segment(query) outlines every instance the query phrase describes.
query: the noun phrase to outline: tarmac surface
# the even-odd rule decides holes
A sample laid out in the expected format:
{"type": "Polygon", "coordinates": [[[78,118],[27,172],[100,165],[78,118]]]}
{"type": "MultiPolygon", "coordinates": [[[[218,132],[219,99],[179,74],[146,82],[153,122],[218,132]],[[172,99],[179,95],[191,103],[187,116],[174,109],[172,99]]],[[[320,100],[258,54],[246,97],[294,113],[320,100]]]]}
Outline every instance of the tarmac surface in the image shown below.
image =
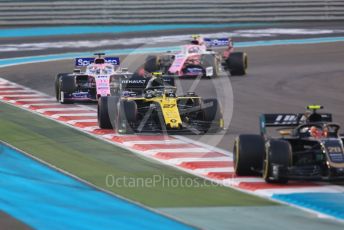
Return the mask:
{"type": "MultiPolygon", "coordinates": [[[[187,135],[187,137],[227,150],[232,150],[232,144],[235,136],[242,133],[258,133],[258,116],[262,113],[297,112],[304,112],[307,104],[320,104],[325,107],[324,112],[333,113],[335,122],[344,125],[344,100],[343,81],[344,67],[343,63],[344,57],[344,41],[331,43],[300,45],[283,45],[264,47],[254,47],[238,49],[247,52],[249,57],[249,71],[246,77],[234,77],[222,76],[218,79],[197,81],[185,79],[178,81],[179,86],[179,92],[185,92],[194,89],[196,93],[203,97],[218,97],[222,103],[225,113],[227,130],[220,134],[214,135],[199,136],[187,135]]],[[[12,67],[0,68],[0,77],[46,93],[54,96],[54,78],[58,72],[69,72],[74,68],[72,60],[64,60],[41,63],[25,64],[12,67]]],[[[194,219],[195,222],[207,218],[216,220],[215,216],[222,215],[225,219],[224,213],[235,216],[238,210],[230,208],[226,211],[220,210],[203,212],[199,209],[171,210],[164,210],[170,214],[185,215],[185,219],[194,219]]],[[[321,229],[323,225],[331,229],[340,229],[343,225],[328,220],[318,219],[313,216],[303,217],[299,216],[301,225],[295,222],[295,226],[304,227],[310,223],[314,223],[314,229],[321,229]]],[[[0,58],[22,56],[79,51],[78,49],[49,50],[41,51],[1,53],[0,58]]],[[[131,56],[124,59],[132,71],[143,62],[145,56],[131,56]]],[[[295,212],[288,210],[281,210],[276,213],[276,219],[282,220],[295,220],[295,212]]],[[[262,217],[275,210],[260,209],[262,216],[256,215],[248,216],[254,221],[244,225],[249,228],[253,222],[261,221],[262,217]]],[[[327,25],[321,26],[312,24],[307,28],[331,28],[327,25]]],[[[226,223],[235,226],[233,219],[227,219],[226,223]]],[[[96,35],[88,37],[95,40],[102,35],[96,35]]],[[[333,23],[333,28],[338,29],[341,25],[333,23]]],[[[43,38],[29,38],[34,42],[43,38]]],[[[201,224],[206,228],[212,222],[201,224]]],[[[47,40],[59,40],[59,37],[54,37],[47,40]]],[[[177,31],[176,33],[184,34],[186,31],[177,31]]],[[[11,40],[20,43],[20,39],[15,39],[11,40]]],[[[292,38],[306,37],[300,35],[292,38]]],[[[279,38],[291,38],[288,36],[283,36],[279,38]]],[[[128,35],[117,35],[124,37],[128,35]]],[[[337,36],[337,33],[330,36],[337,36]]],[[[240,213],[247,213],[246,210],[240,213]]]]}

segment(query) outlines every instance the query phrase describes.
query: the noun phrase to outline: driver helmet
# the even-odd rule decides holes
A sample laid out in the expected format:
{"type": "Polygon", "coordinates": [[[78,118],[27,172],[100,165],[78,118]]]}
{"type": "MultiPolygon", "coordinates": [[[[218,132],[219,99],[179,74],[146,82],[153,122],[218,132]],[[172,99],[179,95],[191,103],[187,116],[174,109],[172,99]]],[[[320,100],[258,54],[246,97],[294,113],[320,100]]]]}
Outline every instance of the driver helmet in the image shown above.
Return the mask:
{"type": "Polygon", "coordinates": [[[152,76],[157,78],[162,77],[162,72],[154,72],[153,71],[152,76]]]}
{"type": "Polygon", "coordinates": [[[146,72],[144,68],[140,68],[138,69],[133,73],[133,77],[138,78],[144,78],[148,77],[148,73],[146,72]]]}
{"type": "Polygon", "coordinates": [[[200,49],[198,46],[194,46],[194,47],[189,48],[188,52],[191,54],[195,53],[199,53],[200,49]]]}
{"type": "Polygon", "coordinates": [[[329,131],[328,127],[326,125],[323,129],[323,137],[328,137],[329,131]]]}
{"type": "Polygon", "coordinates": [[[309,118],[307,119],[309,123],[321,122],[322,121],[322,117],[321,114],[315,113],[315,112],[311,114],[307,117],[309,118]]]}
{"type": "Polygon", "coordinates": [[[318,128],[320,127],[312,126],[311,126],[309,130],[311,136],[314,138],[318,139],[323,137],[327,137],[328,133],[328,131],[327,127],[324,127],[324,129],[318,128]]]}
{"type": "Polygon", "coordinates": [[[148,82],[146,88],[156,87],[163,86],[164,86],[164,82],[162,77],[162,73],[160,72],[154,72],[152,73],[152,77],[148,82]]]}
{"type": "Polygon", "coordinates": [[[191,44],[198,45],[202,45],[203,44],[203,40],[201,36],[199,35],[192,35],[192,39],[191,44]]]}

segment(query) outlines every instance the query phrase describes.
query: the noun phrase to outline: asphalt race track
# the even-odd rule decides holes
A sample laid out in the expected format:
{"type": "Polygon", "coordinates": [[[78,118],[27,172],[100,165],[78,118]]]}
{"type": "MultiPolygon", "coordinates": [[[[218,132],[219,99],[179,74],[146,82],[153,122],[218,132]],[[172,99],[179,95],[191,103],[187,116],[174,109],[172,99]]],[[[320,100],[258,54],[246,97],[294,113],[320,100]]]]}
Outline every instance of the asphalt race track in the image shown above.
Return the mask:
{"type": "MultiPolygon", "coordinates": [[[[344,116],[343,112],[344,98],[343,83],[344,65],[344,42],[294,45],[279,45],[273,46],[241,48],[236,50],[248,52],[249,61],[249,70],[247,76],[241,77],[234,77],[222,76],[218,79],[210,80],[184,79],[177,82],[179,92],[184,93],[193,90],[199,95],[205,98],[216,97],[221,101],[225,114],[225,121],[227,129],[220,134],[203,136],[187,135],[186,137],[230,151],[232,150],[233,141],[235,136],[242,133],[258,133],[258,116],[262,113],[295,112],[303,112],[307,104],[322,104],[325,108],[324,112],[333,112],[334,122],[344,126],[344,116]]],[[[68,60],[26,64],[0,68],[0,77],[54,96],[54,80],[57,73],[62,72],[70,72],[74,67],[74,60],[68,60]]],[[[0,58],[48,54],[58,52],[72,52],[85,51],[80,49],[52,50],[39,51],[4,53],[0,54],[0,58]]],[[[128,66],[132,72],[143,63],[144,55],[131,55],[127,57],[121,57],[124,66],[128,66]]],[[[96,40],[103,35],[91,35],[89,40],[96,40]]],[[[23,40],[16,38],[8,43],[21,43],[23,40]]],[[[45,38],[31,38],[36,41],[45,41],[45,38]]],[[[300,35],[296,37],[283,37],[283,39],[290,38],[305,38],[300,35]]],[[[334,23],[334,30],[343,27],[334,23]]],[[[60,40],[60,36],[48,39],[60,40]]],[[[158,35],[169,35],[169,31],[158,35]]],[[[113,35],[107,35],[103,38],[109,38],[113,35]]],[[[6,44],[6,39],[0,40],[6,44]]],[[[114,48],[128,48],[126,47],[110,47],[114,48]]],[[[328,28],[327,24],[322,28],[328,28]]],[[[96,107],[91,104],[87,106],[96,107]]],[[[181,30],[180,34],[185,33],[181,30]]],[[[122,34],[117,36],[121,38],[122,34]]],[[[339,36],[335,34],[331,36],[339,36]]]]}
{"type": "MultiPolygon", "coordinates": [[[[201,136],[188,135],[187,137],[207,143],[231,151],[234,136],[241,133],[258,133],[258,117],[260,113],[293,112],[303,112],[307,104],[320,104],[326,107],[324,111],[333,113],[335,123],[344,124],[343,104],[344,106],[343,78],[344,68],[343,64],[344,56],[344,46],[342,42],[331,43],[300,45],[290,45],[246,48],[242,49],[249,54],[249,72],[247,76],[241,77],[230,77],[230,85],[227,76],[212,80],[188,80],[184,79],[178,82],[181,86],[178,90],[185,92],[194,87],[197,94],[205,98],[214,97],[219,97],[222,102],[225,111],[226,123],[229,127],[226,131],[220,134],[205,137],[201,136]],[[232,119],[230,121],[232,104],[234,106],[232,119]],[[234,104],[231,95],[231,87],[233,91],[234,104]]],[[[57,72],[70,72],[73,68],[73,59],[53,62],[20,65],[13,67],[0,68],[1,77],[54,96],[53,82],[57,72]]],[[[129,66],[132,71],[143,61],[143,56],[131,56],[124,59],[125,63],[129,61],[129,66]]]]}

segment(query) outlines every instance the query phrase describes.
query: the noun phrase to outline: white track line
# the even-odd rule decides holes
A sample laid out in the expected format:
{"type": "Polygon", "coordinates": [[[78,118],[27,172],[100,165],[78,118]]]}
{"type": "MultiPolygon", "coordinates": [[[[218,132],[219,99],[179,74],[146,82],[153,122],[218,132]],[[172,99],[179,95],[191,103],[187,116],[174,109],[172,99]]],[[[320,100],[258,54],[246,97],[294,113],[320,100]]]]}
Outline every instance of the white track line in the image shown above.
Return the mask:
{"type": "Polygon", "coordinates": [[[10,89],[8,90],[13,89],[15,89],[12,91],[16,90],[17,92],[17,88],[22,88],[22,87],[14,85],[8,86],[1,86],[1,83],[0,85],[0,90],[2,93],[3,90],[10,89]]]}
{"type": "Polygon", "coordinates": [[[68,108],[54,108],[38,109],[34,110],[38,112],[41,113],[52,111],[81,111],[85,110],[85,108],[79,107],[71,107],[70,109],[68,108]]]}
{"type": "Polygon", "coordinates": [[[20,89],[22,90],[2,90],[0,91],[2,95],[6,94],[7,93],[11,93],[9,94],[14,93],[19,93],[17,94],[24,93],[35,93],[34,91],[25,89],[20,89]]]}
{"type": "Polygon", "coordinates": [[[183,140],[186,142],[190,143],[203,147],[208,150],[213,150],[211,151],[222,153],[229,156],[233,156],[232,152],[212,146],[202,142],[199,142],[187,137],[178,135],[174,135],[172,136],[178,139],[183,140]]]}
{"type": "Polygon", "coordinates": [[[188,144],[184,142],[179,140],[171,139],[169,140],[150,140],[130,141],[126,141],[121,143],[129,147],[131,147],[137,144],[167,144],[165,145],[174,144],[188,144]]]}
{"type": "Polygon", "coordinates": [[[224,157],[210,158],[201,158],[197,157],[199,158],[177,158],[165,160],[167,162],[173,164],[177,164],[193,162],[218,162],[220,163],[224,162],[228,162],[232,160],[228,157],[224,157]]]}
{"type": "Polygon", "coordinates": [[[101,137],[108,139],[112,139],[114,137],[120,136],[117,134],[105,134],[100,136],[103,136],[101,137]]]}
{"type": "Polygon", "coordinates": [[[176,153],[180,152],[183,153],[187,152],[194,153],[201,152],[205,152],[205,149],[196,147],[192,148],[192,147],[190,148],[185,148],[169,149],[155,149],[143,151],[146,154],[155,154],[161,152],[171,152],[176,153]]]}
{"type": "Polygon", "coordinates": [[[249,183],[260,182],[265,182],[264,179],[260,178],[256,177],[258,178],[248,178],[250,177],[244,178],[240,178],[232,177],[234,178],[225,179],[223,180],[223,184],[228,185],[238,185],[243,182],[249,183]]]}
{"type": "Polygon", "coordinates": [[[81,129],[88,132],[93,132],[94,130],[101,129],[97,126],[92,126],[83,128],[81,129]]]}
{"type": "Polygon", "coordinates": [[[205,175],[209,173],[225,172],[229,172],[230,173],[234,172],[234,168],[232,167],[218,167],[216,168],[211,168],[197,169],[193,170],[193,172],[205,175]]]}
{"type": "Polygon", "coordinates": [[[74,113],[69,114],[67,113],[65,114],[56,114],[49,116],[53,118],[54,118],[65,117],[80,116],[92,116],[96,117],[98,115],[95,113],[81,113],[77,114],[79,113],[72,114],[74,113]]]}
{"type": "MultiPolygon", "coordinates": [[[[2,94],[1,95],[0,94],[1,98],[6,97],[18,97],[31,96],[35,95],[35,92],[32,92],[32,94],[2,94]]],[[[13,91],[11,92],[13,93],[13,91]]],[[[6,93],[8,93],[7,91],[6,93]]]]}
{"type": "Polygon", "coordinates": [[[54,102],[55,103],[42,103],[34,104],[36,103],[28,104],[20,105],[20,106],[28,108],[31,106],[44,106],[49,105],[47,106],[52,105],[60,105],[58,104],[54,102]]]}
{"type": "MultiPolygon", "coordinates": [[[[48,98],[45,96],[35,94],[31,94],[27,95],[19,94],[21,95],[10,95],[6,96],[2,95],[0,96],[7,97],[14,97],[21,98],[23,99],[17,99],[20,100],[41,100],[46,99],[53,100],[52,98],[48,98]],[[26,98],[29,97],[31,98],[26,98]]],[[[9,101],[15,101],[15,102],[18,100],[6,100],[9,101]]]]}
{"type": "Polygon", "coordinates": [[[277,194],[286,194],[305,193],[342,193],[344,192],[344,188],[339,186],[330,186],[332,185],[324,186],[319,186],[313,185],[315,186],[303,187],[297,188],[299,187],[290,188],[272,189],[261,189],[256,192],[260,194],[262,195],[269,196],[271,196],[277,194]]]}
{"type": "Polygon", "coordinates": [[[89,123],[93,122],[97,122],[97,119],[86,119],[82,120],[70,120],[65,122],[72,125],[75,125],[77,123],[84,123],[85,121],[85,123],[89,122],[89,123]]]}
{"type": "Polygon", "coordinates": [[[34,101],[52,101],[52,99],[50,98],[30,98],[28,99],[21,99],[15,100],[15,102],[19,102],[34,101]]]}

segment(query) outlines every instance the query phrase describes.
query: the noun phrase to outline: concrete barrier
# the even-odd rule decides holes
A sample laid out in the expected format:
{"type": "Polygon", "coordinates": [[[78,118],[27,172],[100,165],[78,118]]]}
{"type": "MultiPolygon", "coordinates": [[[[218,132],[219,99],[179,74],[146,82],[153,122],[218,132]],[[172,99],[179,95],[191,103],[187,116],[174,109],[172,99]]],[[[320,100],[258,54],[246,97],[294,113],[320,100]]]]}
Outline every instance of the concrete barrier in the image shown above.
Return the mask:
{"type": "Polygon", "coordinates": [[[269,22],[292,21],[311,21],[344,20],[344,0],[230,0],[199,0],[195,1],[187,0],[129,0],[125,1],[117,0],[110,1],[106,0],[91,1],[87,0],[82,1],[76,0],[65,1],[21,0],[0,0],[0,26],[27,25],[62,25],[73,24],[77,25],[90,24],[116,24],[183,23],[218,23],[241,22],[269,22]]]}

